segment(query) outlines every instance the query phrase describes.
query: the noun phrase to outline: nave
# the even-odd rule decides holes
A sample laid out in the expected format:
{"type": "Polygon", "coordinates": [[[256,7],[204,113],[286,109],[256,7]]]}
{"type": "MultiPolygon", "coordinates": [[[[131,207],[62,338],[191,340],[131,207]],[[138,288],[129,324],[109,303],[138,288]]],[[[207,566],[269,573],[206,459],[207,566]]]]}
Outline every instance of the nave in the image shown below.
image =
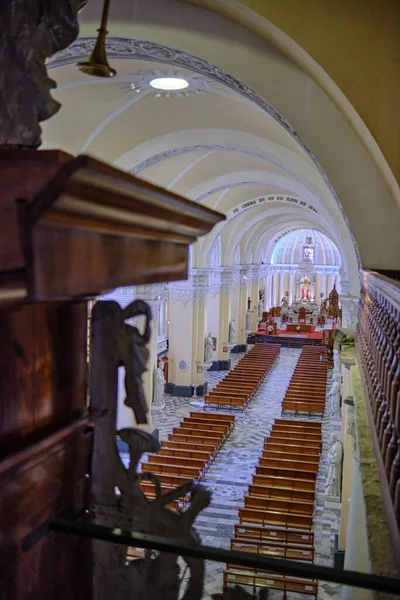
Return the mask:
{"type": "MultiPolygon", "coordinates": [[[[300,350],[282,348],[280,354],[249,405],[243,412],[235,412],[236,420],[234,428],[218,453],[215,460],[202,481],[213,492],[210,506],[202,512],[195,522],[196,528],[201,537],[203,544],[229,549],[234,530],[234,526],[238,521],[238,509],[243,507],[243,498],[246,494],[263,447],[264,439],[269,435],[274,419],[281,417],[281,407],[284,394],[300,355],[300,350]]],[[[315,563],[332,567],[335,544],[335,536],[338,532],[340,511],[329,506],[324,495],[328,467],[327,462],[328,441],[330,434],[335,428],[340,429],[340,423],[332,421],[327,404],[322,424],[322,434],[323,444],[316,489],[316,504],[314,514],[315,563]]],[[[202,399],[188,401],[181,398],[165,395],[165,409],[153,416],[155,428],[159,430],[159,437],[161,441],[166,439],[169,433],[192,411],[202,410],[202,399]]],[[[208,600],[213,594],[221,591],[224,564],[209,561],[206,566],[205,593],[204,598],[208,600]]],[[[338,599],[341,595],[340,586],[319,581],[318,600],[338,599]]],[[[227,372],[207,372],[209,389],[213,389],[227,372]]],[[[270,590],[269,598],[282,599],[282,592],[270,590]]],[[[232,369],[244,355],[232,355],[232,369]]],[[[303,599],[307,597],[299,594],[289,594],[289,598],[303,599]]],[[[327,389],[330,389],[331,375],[329,371],[327,389]]],[[[296,418],[291,415],[283,418],[291,419],[296,418]]],[[[223,411],[213,413],[217,415],[223,411]]]]}

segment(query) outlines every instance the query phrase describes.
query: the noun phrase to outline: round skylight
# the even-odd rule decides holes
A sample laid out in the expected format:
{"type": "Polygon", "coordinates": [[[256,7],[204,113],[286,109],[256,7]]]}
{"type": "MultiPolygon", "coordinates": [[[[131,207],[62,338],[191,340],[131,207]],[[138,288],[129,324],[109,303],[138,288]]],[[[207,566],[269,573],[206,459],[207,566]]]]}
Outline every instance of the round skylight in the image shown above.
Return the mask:
{"type": "Polygon", "coordinates": [[[153,79],[149,82],[150,86],[156,89],[166,91],[175,91],[182,90],[188,87],[189,83],[184,79],[176,77],[161,77],[153,79]]]}

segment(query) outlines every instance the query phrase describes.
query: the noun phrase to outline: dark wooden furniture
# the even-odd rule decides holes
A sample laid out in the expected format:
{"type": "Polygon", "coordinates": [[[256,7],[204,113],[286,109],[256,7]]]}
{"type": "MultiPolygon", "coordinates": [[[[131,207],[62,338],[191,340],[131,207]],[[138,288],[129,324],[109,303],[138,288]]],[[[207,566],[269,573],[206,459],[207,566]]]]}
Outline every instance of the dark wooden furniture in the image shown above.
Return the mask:
{"type": "Polygon", "coordinates": [[[91,541],[52,532],[40,537],[28,550],[21,545],[49,520],[63,510],[75,513],[91,505],[90,459],[92,447],[91,420],[98,415],[89,412],[88,400],[87,345],[88,299],[117,286],[181,279],[187,275],[188,245],[224,217],[212,211],[85,156],[75,158],[58,151],[0,151],[0,174],[2,185],[0,200],[0,528],[0,596],[9,600],[41,600],[45,599],[88,600],[92,597],[92,566],[91,541]]]}

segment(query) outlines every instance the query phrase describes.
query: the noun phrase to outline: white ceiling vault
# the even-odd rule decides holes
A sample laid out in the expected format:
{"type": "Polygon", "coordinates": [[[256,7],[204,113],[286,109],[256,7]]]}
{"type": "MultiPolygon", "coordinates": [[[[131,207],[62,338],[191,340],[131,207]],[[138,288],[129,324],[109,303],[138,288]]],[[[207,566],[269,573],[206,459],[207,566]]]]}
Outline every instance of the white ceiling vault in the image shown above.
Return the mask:
{"type": "Polygon", "coordinates": [[[346,277],[353,279],[356,290],[358,264],[357,253],[344,212],[326,176],[312,154],[286,121],[264,98],[219,68],[190,55],[155,44],[131,40],[111,39],[110,61],[118,76],[107,80],[88,77],[77,70],[74,63],[88,55],[93,39],[83,39],[49,61],[50,75],[57,83],[58,88],[53,95],[63,104],[60,112],[43,126],[43,148],[60,148],[73,154],[86,153],[221,212],[228,218],[194,246],[193,267],[208,267],[211,254],[215,263],[217,237],[220,265],[259,262],[270,242],[282,232],[299,227],[314,229],[331,240],[338,250],[346,277]],[[190,85],[184,90],[159,93],[148,84],[154,77],[174,76],[186,79],[190,85]]]}

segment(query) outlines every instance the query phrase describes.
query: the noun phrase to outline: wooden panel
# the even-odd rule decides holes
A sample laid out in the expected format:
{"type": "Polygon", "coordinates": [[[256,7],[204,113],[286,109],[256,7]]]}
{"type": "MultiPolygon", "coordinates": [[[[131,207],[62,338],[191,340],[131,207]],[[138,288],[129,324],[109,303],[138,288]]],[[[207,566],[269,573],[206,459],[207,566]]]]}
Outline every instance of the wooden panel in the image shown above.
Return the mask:
{"type": "Polygon", "coordinates": [[[77,303],[34,305],[27,305],[0,310],[0,382],[0,438],[1,450],[0,473],[0,597],[9,600],[38,600],[55,598],[64,600],[89,599],[91,595],[91,543],[75,537],[52,533],[45,536],[26,552],[21,551],[22,540],[67,506],[76,511],[90,501],[88,476],[91,448],[91,434],[87,431],[86,406],[86,331],[87,303],[83,301],[77,303]]]}
{"type": "Polygon", "coordinates": [[[52,305],[30,305],[0,310],[0,354],[1,374],[0,431],[3,457],[18,450],[71,421],[85,407],[86,395],[86,341],[87,313],[86,302],[52,305]]]}

